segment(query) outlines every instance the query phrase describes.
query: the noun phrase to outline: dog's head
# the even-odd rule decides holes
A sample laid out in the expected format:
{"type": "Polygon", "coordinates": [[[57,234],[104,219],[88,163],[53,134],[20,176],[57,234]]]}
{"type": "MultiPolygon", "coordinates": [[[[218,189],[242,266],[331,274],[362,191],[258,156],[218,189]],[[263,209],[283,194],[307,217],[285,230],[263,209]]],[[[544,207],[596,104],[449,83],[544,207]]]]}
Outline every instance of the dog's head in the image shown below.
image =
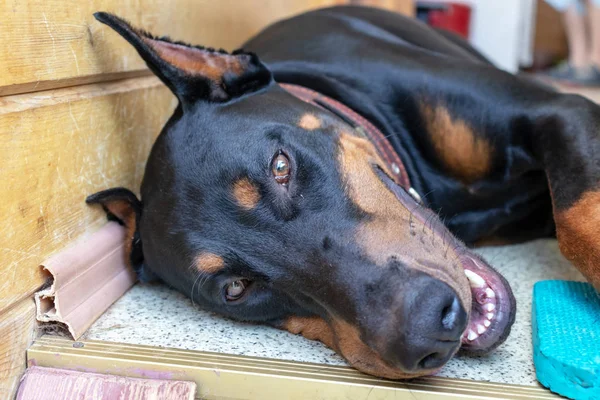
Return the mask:
{"type": "Polygon", "coordinates": [[[433,373],[461,347],[475,351],[489,351],[505,339],[514,318],[514,300],[505,279],[451,236],[434,213],[422,207],[393,182],[372,143],[355,135],[344,121],[287,93],[273,81],[270,71],[254,54],[242,52],[227,53],[152,37],[112,15],[100,13],[95,16],[126,38],[181,102],[157,140],[148,159],[139,201],[128,189],[112,189],[92,195],[87,201],[100,204],[128,228],[132,241],[127,243],[133,266],[143,277],[155,276],[183,292],[206,309],[240,320],[264,322],[321,341],[335,349],[359,370],[382,377],[404,378],[433,373]]]}

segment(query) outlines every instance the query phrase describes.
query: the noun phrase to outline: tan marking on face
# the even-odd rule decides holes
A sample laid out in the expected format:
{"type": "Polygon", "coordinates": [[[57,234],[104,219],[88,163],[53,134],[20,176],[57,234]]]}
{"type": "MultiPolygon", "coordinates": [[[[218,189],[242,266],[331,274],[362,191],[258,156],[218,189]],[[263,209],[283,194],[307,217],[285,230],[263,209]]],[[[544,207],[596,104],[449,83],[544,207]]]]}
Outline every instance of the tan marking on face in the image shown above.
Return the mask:
{"type": "Polygon", "coordinates": [[[322,122],[318,117],[311,113],[305,113],[300,119],[298,125],[300,128],[311,131],[314,130],[318,129],[322,127],[322,122]]]}
{"type": "Polygon", "coordinates": [[[374,165],[377,165],[385,170],[390,176],[394,176],[387,169],[386,163],[381,159],[373,145],[367,140],[348,133],[341,133],[339,138],[340,150],[340,161],[341,167],[348,185],[348,193],[353,202],[366,212],[378,214],[390,212],[396,214],[399,207],[393,207],[394,203],[398,203],[396,197],[388,190],[383,182],[379,178],[374,171],[374,165]]]}
{"type": "Polygon", "coordinates": [[[361,340],[359,331],[356,327],[342,320],[334,320],[329,323],[319,317],[290,317],[283,323],[282,328],[287,330],[295,334],[299,334],[311,340],[319,340],[345,358],[353,367],[362,372],[379,377],[391,379],[404,379],[431,374],[434,371],[421,371],[416,374],[409,374],[402,371],[389,365],[372,349],[361,340]]]}
{"type": "Polygon", "coordinates": [[[369,219],[359,225],[354,235],[356,242],[370,259],[379,266],[386,266],[391,257],[395,257],[411,267],[423,271],[444,282],[455,290],[466,309],[470,311],[471,291],[463,269],[458,260],[457,254],[438,238],[434,237],[429,225],[424,225],[403,205],[376,174],[372,165],[376,164],[385,167],[373,145],[367,140],[343,132],[339,139],[340,150],[339,161],[348,195],[354,204],[369,214],[369,219]],[[427,265],[440,265],[436,270],[427,265]]]}
{"type": "Polygon", "coordinates": [[[368,140],[344,133],[340,135],[340,161],[347,187],[348,194],[355,205],[372,216],[371,220],[358,228],[357,236],[358,241],[366,252],[374,261],[383,263],[388,258],[390,245],[397,245],[409,239],[408,230],[410,219],[410,211],[400,204],[396,197],[384,184],[374,171],[373,163],[383,167],[385,163],[380,159],[374,147],[368,140]],[[398,226],[406,226],[406,233],[398,234],[398,226]]]}
{"type": "Polygon", "coordinates": [[[224,268],[224,261],[221,257],[216,255],[212,253],[205,252],[198,255],[195,259],[195,264],[198,271],[213,274],[218,272],[224,268]]]}
{"type": "Polygon", "coordinates": [[[472,183],[485,177],[491,168],[493,150],[491,144],[483,138],[476,136],[472,129],[465,121],[453,118],[444,106],[433,106],[426,104],[421,104],[421,109],[428,133],[437,155],[444,166],[454,177],[466,184],[472,183]]]}
{"type": "Polygon", "coordinates": [[[233,195],[237,203],[243,208],[247,210],[250,210],[255,208],[260,200],[260,194],[257,187],[247,178],[242,178],[234,183],[233,188],[233,195]]]}
{"type": "Polygon", "coordinates": [[[216,52],[212,52],[171,43],[145,38],[144,40],[156,51],[160,58],[172,65],[192,75],[196,75],[203,76],[218,84],[222,81],[223,75],[227,72],[239,75],[243,72],[243,67],[238,57],[232,55],[216,52]]]}
{"type": "Polygon", "coordinates": [[[580,199],[570,208],[563,211],[555,212],[555,219],[557,230],[557,236],[560,249],[564,256],[572,262],[595,288],[600,291],[600,191],[585,192],[580,199]]]}
{"type": "Polygon", "coordinates": [[[320,341],[327,346],[335,350],[335,345],[333,332],[325,320],[319,317],[295,317],[290,317],[284,321],[282,328],[294,334],[301,334],[307,339],[320,341]]]}

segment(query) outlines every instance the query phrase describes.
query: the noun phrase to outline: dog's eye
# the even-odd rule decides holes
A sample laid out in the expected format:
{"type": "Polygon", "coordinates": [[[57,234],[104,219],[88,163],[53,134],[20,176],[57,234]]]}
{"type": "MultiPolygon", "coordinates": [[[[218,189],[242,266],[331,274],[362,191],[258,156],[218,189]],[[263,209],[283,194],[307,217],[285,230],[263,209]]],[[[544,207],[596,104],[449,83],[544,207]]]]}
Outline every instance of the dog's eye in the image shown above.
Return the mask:
{"type": "Polygon", "coordinates": [[[249,282],[246,280],[237,280],[230,283],[226,286],[225,292],[226,300],[231,301],[237,300],[242,297],[247,287],[249,282]]]}
{"type": "Polygon", "coordinates": [[[290,178],[290,173],[291,169],[290,162],[287,156],[282,153],[278,153],[274,159],[273,159],[271,167],[272,173],[277,183],[284,185],[288,183],[290,178]]]}

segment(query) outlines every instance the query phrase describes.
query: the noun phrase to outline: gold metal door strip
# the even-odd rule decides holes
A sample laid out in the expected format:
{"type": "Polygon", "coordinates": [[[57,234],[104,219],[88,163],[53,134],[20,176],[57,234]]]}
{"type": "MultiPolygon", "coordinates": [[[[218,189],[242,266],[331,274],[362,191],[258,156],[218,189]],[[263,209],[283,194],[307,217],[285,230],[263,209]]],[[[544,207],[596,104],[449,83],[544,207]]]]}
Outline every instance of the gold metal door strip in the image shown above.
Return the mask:
{"type": "Polygon", "coordinates": [[[295,400],[316,399],[368,399],[372,400],[397,399],[429,400],[440,399],[551,399],[559,398],[540,386],[513,385],[437,377],[428,377],[405,381],[392,381],[365,375],[349,367],[289,361],[265,358],[117,343],[98,341],[82,341],[76,342],[60,337],[45,335],[36,341],[27,352],[28,365],[35,365],[135,377],[189,380],[198,383],[198,395],[200,399],[273,400],[291,399],[295,400]]]}

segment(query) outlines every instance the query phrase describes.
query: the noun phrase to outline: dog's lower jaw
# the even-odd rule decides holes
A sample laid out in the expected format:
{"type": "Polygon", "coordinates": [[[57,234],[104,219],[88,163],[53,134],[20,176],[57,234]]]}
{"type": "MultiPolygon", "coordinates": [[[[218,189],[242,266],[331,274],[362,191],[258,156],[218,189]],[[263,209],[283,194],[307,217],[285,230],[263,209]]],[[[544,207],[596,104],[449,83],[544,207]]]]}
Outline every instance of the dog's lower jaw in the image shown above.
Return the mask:
{"type": "Polygon", "coordinates": [[[462,350],[469,353],[484,354],[496,348],[504,342],[509,334],[516,315],[516,301],[510,287],[504,278],[478,256],[466,249],[460,257],[472,292],[472,306],[468,326],[462,338],[462,350]]]}

